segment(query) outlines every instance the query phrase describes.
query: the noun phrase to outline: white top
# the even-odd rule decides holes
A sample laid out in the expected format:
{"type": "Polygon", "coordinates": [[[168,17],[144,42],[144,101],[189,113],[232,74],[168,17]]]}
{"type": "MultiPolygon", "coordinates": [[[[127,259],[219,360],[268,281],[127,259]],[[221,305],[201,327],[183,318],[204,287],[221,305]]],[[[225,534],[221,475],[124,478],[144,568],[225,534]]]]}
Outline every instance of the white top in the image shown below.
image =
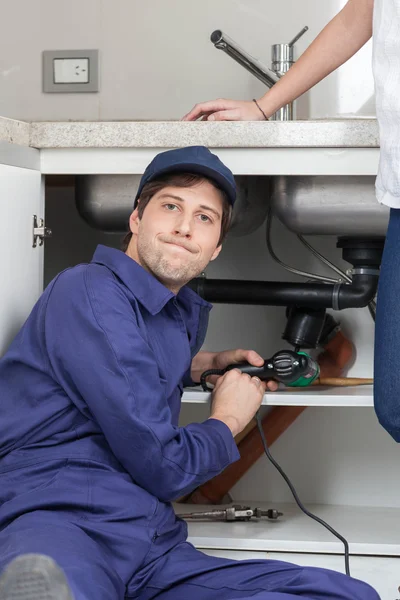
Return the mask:
{"type": "MultiPolygon", "coordinates": [[[[262,404],[270,406],[314,406],[337,407],[373,407],[373,389],[372,385],[364,385],[357,387],[331,387],[319,386],[307,388],[285,388],[281,385],[279,391],[273,393],[269,392],[264,395],[262,404]]],[[[194,388],[185,388],[182,398],[182,402],[187,403],[208,404],[210,401],[210,393],[202,391],[200,387],[194,388]]]]}
{"type": "Polygon", "coordinates": [[[377,199],[384,204],[396,208],[400,208],[400,0],[375,0],[374,5],[373,40],[373,68],[375,80],[376,102],[376,110],[380,133],[380,143],[381,147],[379,168],[376,183],[377,199]]]}

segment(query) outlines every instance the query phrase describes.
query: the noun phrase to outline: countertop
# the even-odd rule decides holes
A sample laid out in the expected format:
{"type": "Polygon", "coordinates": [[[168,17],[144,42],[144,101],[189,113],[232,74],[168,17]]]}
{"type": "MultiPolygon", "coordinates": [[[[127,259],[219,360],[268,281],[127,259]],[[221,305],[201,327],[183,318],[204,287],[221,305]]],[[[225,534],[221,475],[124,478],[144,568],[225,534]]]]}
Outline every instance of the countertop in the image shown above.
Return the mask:
{"type": "Polygon", "coordinates": [[[156,121],[72,122],[35,122],[29,123],[0,117],[0,140],[41,149],[82,148],[168,148],[192,145],[203,145],[213,148],[374,148],[379,147],[378,125],[376,119],[370,118],[280,122],[275,121],[261,122],[184,122],[178,121],[160,122],[156,121]]]}
{"type": "Polygon", "coordinates": [[[24,146],[30,146],[30,131],[31,127],[30,123],[0,117],[0,141],[6,142],[13,144],[24,146]]]}

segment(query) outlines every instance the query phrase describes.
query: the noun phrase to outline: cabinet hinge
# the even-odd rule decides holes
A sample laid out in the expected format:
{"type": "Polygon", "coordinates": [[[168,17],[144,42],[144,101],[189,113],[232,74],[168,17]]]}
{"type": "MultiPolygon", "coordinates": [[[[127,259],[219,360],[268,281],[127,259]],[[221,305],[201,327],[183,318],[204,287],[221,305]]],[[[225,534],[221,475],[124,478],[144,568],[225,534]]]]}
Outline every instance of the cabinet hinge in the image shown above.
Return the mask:
{"type": "Polygon", "coordinates": [[[50,229],[44,225],[44,221],[41,217],[38,221],[37,215],[33,215],[33,239],[32,246],[35,248],[37,245],[42,246],[45,238],[51,237],[52,233],[51,229],[50,229]]]}

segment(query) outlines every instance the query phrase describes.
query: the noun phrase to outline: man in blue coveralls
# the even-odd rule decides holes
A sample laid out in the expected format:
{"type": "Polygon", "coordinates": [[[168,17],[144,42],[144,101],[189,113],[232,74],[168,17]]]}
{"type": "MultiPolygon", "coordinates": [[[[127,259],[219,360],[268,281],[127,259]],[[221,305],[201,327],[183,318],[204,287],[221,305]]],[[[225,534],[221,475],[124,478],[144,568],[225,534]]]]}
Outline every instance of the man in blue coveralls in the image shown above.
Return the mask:
{"type": "Polygon", "coordinates": [[[206,556],[187,543],[187,525],[174,514],[171,502],[213,477],[239,458],[234,438],[254,416],[261,403],[265,386],[257,379],[234,370],[219,378],[214,389],[210,419],[178,428],[182,387],[198,379],[203,371],[246,359],[259,366],[263,359],[253,351],[199,352],[205,336],[210,306],[185,285],[219,255],[235,199],[235,183],[231,171],[203,146],[161,152],[149,165],[141,181],[130,222],[130,236],[123,251],[99,246],[90,264],[79,265],[61,273],[47,287],[0,364],[0,600],[116,600],[127,598],[144,600],[241,599],[287,600],[297,597],[310,600],[378,600],[376,592],[366,584],[336,572],[270,560],[234,561],[206,556]]]}

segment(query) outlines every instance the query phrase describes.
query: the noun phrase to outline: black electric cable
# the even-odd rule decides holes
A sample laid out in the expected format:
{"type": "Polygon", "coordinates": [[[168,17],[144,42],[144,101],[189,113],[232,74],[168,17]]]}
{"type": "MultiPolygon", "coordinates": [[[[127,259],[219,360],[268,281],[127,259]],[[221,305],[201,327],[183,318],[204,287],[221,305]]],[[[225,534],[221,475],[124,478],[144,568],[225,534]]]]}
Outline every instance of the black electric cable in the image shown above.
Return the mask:
{"type": "Polygon", "coordinates": [[[201,377],[200,378],[200,384],[202,387],[203,391],[207,391],[212,392],[212,388],[209,387],[206,381],[206,378],[213,375],[223,375],[225,372],[225,370],[217,369],[211,369],[202,373],[201,377]]]}
{"type": "Polygon", "coordinates": [[[264,433],[261,420],[259,415],[257,412],[256,417],[257,425],[262,441],[265,453],[267,457],[281,475],[287,484],[298,506],[303,513],[323,526],[343,543],[344,547],[345,565],[345,570],[347,575],[350,576],[349,555],[349,546],[346,539],[321,518],[308,511],[301,501],[294,487],[289,478],[270,453],[264,433]]]}
{"type": "MultiPolygon", "coordinates": [[[[310,512],[303,504],[300,499],[291,481],[282,468],[273,457],[270,452],[264,433],[261,420],[258,411],[255,417],[265,453],[268,459],[278,471],[287,484],[293,496],[296,503],[302,512],[312,519],[319,523],[342,542],[344,546],[345,570],[347,575],[350,576],[349,553],[349,545],[346,539],[327,523],[324,520],[310,512]]],[[[206,382],[206,378],[212,375],[221,375],[225,373],[225,370],[212,369],[204,372],[201,376],[200,383],[204,391],[212,391],[206,382]]]]}

